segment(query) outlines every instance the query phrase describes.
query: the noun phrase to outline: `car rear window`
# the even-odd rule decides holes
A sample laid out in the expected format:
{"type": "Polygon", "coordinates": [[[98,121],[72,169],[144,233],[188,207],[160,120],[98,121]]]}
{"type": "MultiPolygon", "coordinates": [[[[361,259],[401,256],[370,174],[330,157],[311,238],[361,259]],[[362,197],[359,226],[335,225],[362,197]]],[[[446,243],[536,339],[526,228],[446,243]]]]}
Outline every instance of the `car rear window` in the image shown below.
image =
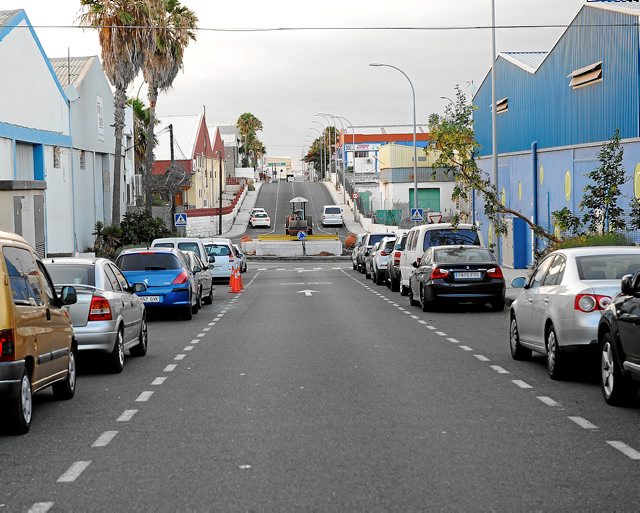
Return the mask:
{"type": "Polygon", "coordinates": [[[438,229],[436,230],[427,230],[424,237],[423,250],[427,250],[429,248],[434,246],[451,245],[480,245],[480,242],[478,232],[470,229],[461,229],[457,230],[449,229],[438,229]]]}
{"type": "Polygon", "coordinates": [[[326,215],[327,214],[341,214],[341,209],[338,207],[325,207],[324,211],[326,215]]]}
{"type": "Polygon", "coordinates": [[[55,285],[84,285],[95,286],[95,270],[93,265],[69,264],[58,264],[52,263],[46,265],[48,271],[55,285]]]}
{"type": "Polygon", "coordinates": [[[254,214],[254,217],[261,218],[265,218],[269,215],[263,212],[259,212],[254,214]]]}
{"type": "Polygon", "coordinates": [[[457,247],[434,250],[434,261],[439,262],[453,263],[462,262],[466,263],[477,262],[494,262],[495,258],[489,250],[482,248],[457,247]]]}
{"type": "Polygon", "coordinates": [[[231,253],[229,246],[222,244],[209,244],[205,246],[208,256],[216,256],[214,257],[223,256],[229,256],[231,253]]]}
{"type": "Polygon", "coordinates": [[[390,250],[394,248],[395,244],[395,240],[389,240],[391,241],[387,241],[384,246],[384,249],[390,250]]]}
{"type": "Polygon", "coordinates": [[[640,271],[640,254],[629,254],[625,255],[617,254],[585,256],[576,257],[576,263],[580,280],[619,280],[624,276],[630,274],[634,274],[640,271]]]}
{"type": "Polygon", "coordinates": [[[369,247],[374,245],[385,237],[389,236],[388,232],[387,234],[374,234],[370,235],[368,243],[369,247]]]}
{"type": "Polygon", "coordinates": [[[122,271],[165,270],[181,268],[181,264],[176,256],[170,253],[156,253],[147,252],[143,253],[133,253],[122,255],[118,258],[116,264],[122,271]]]}

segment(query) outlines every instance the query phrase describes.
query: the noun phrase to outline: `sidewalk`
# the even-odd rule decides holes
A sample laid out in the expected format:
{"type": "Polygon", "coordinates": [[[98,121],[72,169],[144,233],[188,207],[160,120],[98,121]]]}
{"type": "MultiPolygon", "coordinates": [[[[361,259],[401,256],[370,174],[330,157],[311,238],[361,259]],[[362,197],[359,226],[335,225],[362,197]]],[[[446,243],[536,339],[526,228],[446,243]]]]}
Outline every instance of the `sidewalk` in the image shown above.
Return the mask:
{"type": "Polygon", "coordinates": [[[325,181],[322,182],[333,198],[334,204],[342,207],[343,211],[343,217],[346,229],[352,233],[357,234],[365,232],[364,228],[359,223],[354,221],[354,216],[352,207],[348,204],[343,203],[343,193],[336,191],[334,184],[331,182],[325,181]]]}
{"type": "Polygon", "coordinates": [[[248,191],[236,218],[230,230],[222,234],[221,237],[233,239],[242,236],[245,232],[249,223],[250,211],[254,208],[262,182],[255,182],[254,185],[255,191],[248,191]]]}

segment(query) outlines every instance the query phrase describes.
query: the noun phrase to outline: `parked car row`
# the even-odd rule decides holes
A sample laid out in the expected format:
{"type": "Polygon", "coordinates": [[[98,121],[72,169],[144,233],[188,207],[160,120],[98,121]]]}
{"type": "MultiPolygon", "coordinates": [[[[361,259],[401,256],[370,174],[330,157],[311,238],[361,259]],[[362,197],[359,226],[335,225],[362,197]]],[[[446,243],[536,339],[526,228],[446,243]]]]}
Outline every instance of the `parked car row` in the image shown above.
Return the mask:
{"type": "Polygon", "coordinates": [[[554,379],[560,379],[582,362],[590,362],[589,355],[597,356],[599,363],[601,388],[605,401],[612,405],[627,405],[636,398],[640,379],[640,247],[591,247],[565,249],[552,252],[539,262],[528,279],[521,277],[513,280],[512,286],[524,289],[511,306],[509,335],[511,355],[516,360],[528,360],[534,352],[545,355],[548,374],[554,379]]]}
{"type": "Polygon", "coordinates": [[[104,258],[79,258],[75,257],[40,259],[32,247],[20,236],[0,231],[0,274],[4,276],[0,283],[0,416],[15,434],[27,433],[31,426],[33,402],[32,394],[51,386],[56,399],[69,399],[74,396],[76,387],[76,357],[79,352],[99,353],[109,371],[117,373],[123,370],[126,351],[137,358],[146,355],[148,348],[147,314],[153,310],[175,310],[188,320],[206,304],[212,304],[214,276],[228,279],[229,266],[239,265],[238,252],[227,238],[203,242],[198,239],[181,238],[157,240],[148,248],[123,250],[114,263],[104,258]]]}

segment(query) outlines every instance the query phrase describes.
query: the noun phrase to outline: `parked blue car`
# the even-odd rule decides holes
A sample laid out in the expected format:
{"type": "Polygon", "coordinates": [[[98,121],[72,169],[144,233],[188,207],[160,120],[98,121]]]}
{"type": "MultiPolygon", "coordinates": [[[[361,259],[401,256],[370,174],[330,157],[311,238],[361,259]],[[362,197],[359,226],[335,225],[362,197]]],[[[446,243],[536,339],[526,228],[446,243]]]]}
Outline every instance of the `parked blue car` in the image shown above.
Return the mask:
{"type": "Polygon", "coordinates": [[[118,256],[116,263],[130,283],[145,283],[147,291],[136,293],[144,303],[148,311],[164,309],[172,309],[180,312],[188,321],[198,310],[197,284],[183,252],[177,249],[169,248],[151,248],[149,249],[131,249],[125,250],[118,256]]]}

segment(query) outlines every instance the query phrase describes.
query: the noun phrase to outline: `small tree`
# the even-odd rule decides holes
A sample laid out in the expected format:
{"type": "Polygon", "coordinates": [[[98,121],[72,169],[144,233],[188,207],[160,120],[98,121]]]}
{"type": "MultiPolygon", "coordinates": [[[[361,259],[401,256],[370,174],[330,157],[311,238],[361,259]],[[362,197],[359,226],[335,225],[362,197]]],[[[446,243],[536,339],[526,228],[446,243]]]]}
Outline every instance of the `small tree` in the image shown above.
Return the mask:
{"type": "Polygon", "coordinates": [[[634,198],[631,202],[631,227],[635,229],[640,229],[640,198],[634,198]]]}
{"type": "Polygon", "coordinates": [[[624,212],[618,204],[618,200],[621,194],[620,188],[628,180],[622,162],[624,150],[620,145],[620,134],[617,128],[612,138],[598,151],[598,158],[600,162],[600,166],[585,175],[592,181],[584,189],[585,193],[580,203],[580,208],[586,210],[584,224],[589,223],[589,232],[603,235],[608,231],[618,231],[625,228],[625,223],[622,217],[624,212]]]}
{"type": "MultiPolygon", "coordinates": [[[[479,147],[475,137],[473,126],[473,116],[474,106],[467,103],[465,93],[456,85],[456,102],[447,105],[444,116],[433,114],[429,117],[429,133],[432,144],[425,149],[426,154],[437,152],[437,160],[434,164],[434,168],[441,168],[452,174],[455,182],[452,198],[453,202],[468,201],[470,192],[474,190],[483,198],[485,214],[494,227],[496,234],[507,234],[505,215],[511,215],[522,219],[529,225],[536,235],[554,242],[559,241],[556,237],[531,221],[526,215],[507,207],[497,188],[488,175],[478,168],[475,158],[479,147]]],[[[454,226],[460,221],[460,214],[455,214],[453,221],[454,226]]]]}

